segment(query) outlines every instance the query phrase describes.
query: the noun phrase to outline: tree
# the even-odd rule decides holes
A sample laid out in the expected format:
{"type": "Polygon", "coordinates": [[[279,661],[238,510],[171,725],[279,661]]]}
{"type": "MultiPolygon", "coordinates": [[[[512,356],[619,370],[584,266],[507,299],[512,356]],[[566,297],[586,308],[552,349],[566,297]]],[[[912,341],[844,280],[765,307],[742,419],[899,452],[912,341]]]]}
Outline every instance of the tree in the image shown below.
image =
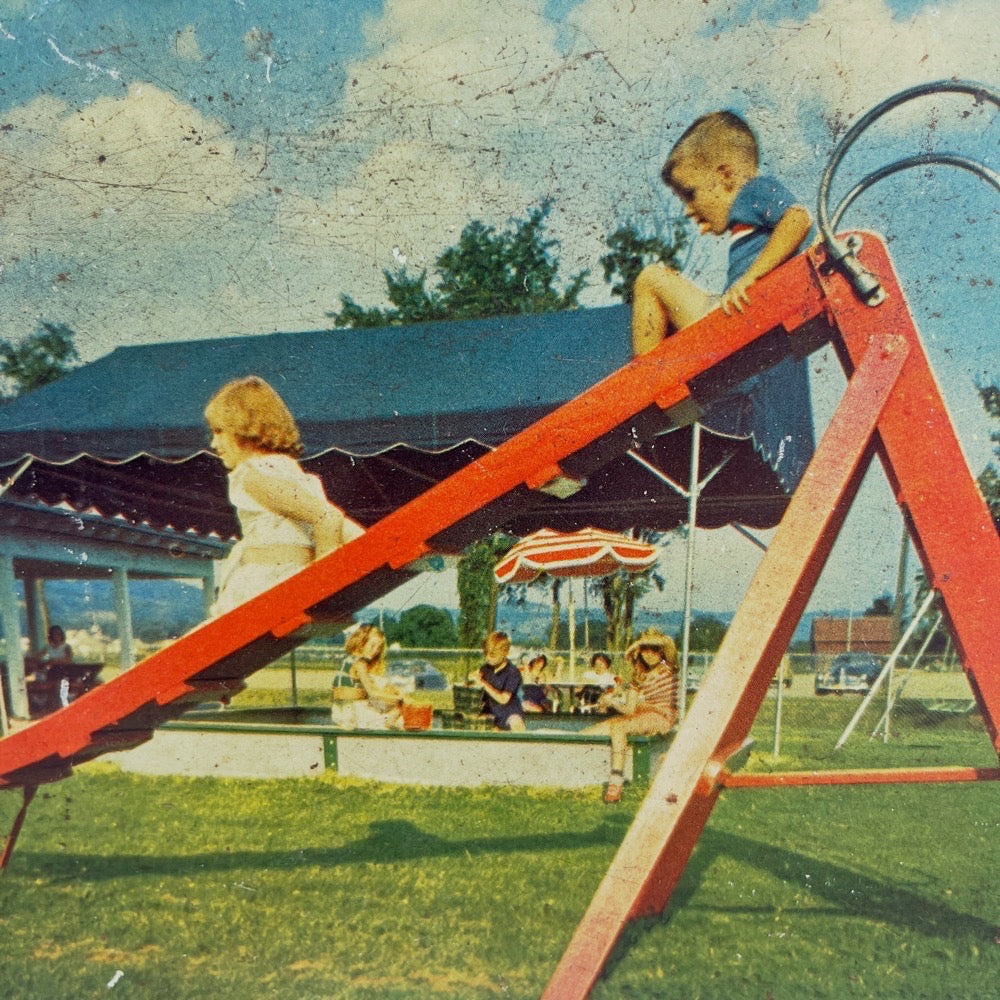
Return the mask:
{"type": "Polygon", "coordinates": [[[690,651],[713,652],[717,651],[727,631],[727,626],[724,622],[712,615],[701,615],[693,618],[690,625],[689,644],[690,651]]]}
{"type": "MultiPolygon", "coordinates": [[[[1000,472],[991,460],[980,476],[978,482],[995,522],[1000,522],[1000,472]]],[[[978,389],[984,409],[993,420],[1000,420],[1000,385],[995,382],[981,385],[978,389]]],[[[993,431],[990,437],[995,446],[994,455],[1000,459],[1000,431],[993,431]]]]}
{"type": "Polygon", "coordinates": [[[415,276],[403,268],[394,272],[384,271],[388,298],[393,308],[383,309],[359,306],[349,295],[341,295],[341,311],[329,314],[337,327],[366,328],[448,319],[455,320],[514,314],[549,312],[576,308],[588,272],[579,272],[561,291],[557,286],[559,266],[553,252],[558,242],[544,238],[544,225],[552,204],[547,201],[529,211],[527,218],[513,220],[503,232],[476,219],[463,229],[458,244],[445,250],[435,261],[436,283],[428,289],[426,269],[415,276]]]}
{"type": "Polygon", "coordinates": [[[876,616],[888,616],[892,614],[892,596],[886,592],[875,598],[869,608],[863,612],[863,617],[876,616]]]}
{"type": "MultiPolygon", "coordinates": [[[[633,639],[633,626],[635,606],[639,599],[653,588],[663,590],[664,580],[651,570],[638,574],[620,571],[595,581],[594,590],[601,601],[607,623],[606,647],[611,650],[624,650],[633,639]]],[[[636,533],[641,540],[660,544],[667,535],[649,530],[641,530],[636,533]]]]}
{"type": "Polygon", "coordinates": [[[386,626],[386,637],[388,642],[411,648],[453,648],[456,643],[456,628],[450,613],[445,609],[424,604],[405,609],[399,616],[398,620],[386,626]]]}
{"type": "Polygon", "coordinates": [[[465,648],[477,648],[486,635],[495,628],[498,598],[500,589],[493,572],[494,565],[511,548],[515,540],[510,536],[496,533],[469,545],[464,551],[458,565],[457,581],[460,609],[458,629],[458,644],[465,648]]]}
{"type": "Polygon", "coordinates": [[[0,373],[7,385],[1,391],[4,398],[11,398],[28,393],[60,378],[77,366],[79,356],[74,343],[75,332],[63,324],[42,320],[37,330],[16,345],[6,340],[0,340],[0,373]]]}
{"type": "Polygon", "coordinates": [[[626,303],[632,303],[634,284],[641,270],[650,263],[660,263],[673,267],[679,267],[679,255],[687,244],[687,225],[684,219],[669,220],[669,237],[664,235],[663,228],[658,225],[651,234],[630,221],[613,233],[605,241],[611,252],[601,258],[605,280],[612,285],[611,294],[621,298],[626,303]]]}
{"type": "MultiPolygon", "coordinates": [[[[544,225],[552,204],[546,201],[500,231],[477,220],[466,225],[456,245],[445,250],[435,261],[436,282],[429,288],[426,270],[414,276],[404,268],[396,272],[384,272],[391,309],[363,307],[347,295],[341,295],[341,311],[331,314],[336,326],[359,329],[446,319],[454,320],[527,313],[537,313],[576,308],[588,272],[577,273],[564,288],[558,287],[559,267],[554,251],[558,243],[544,237],[544,225]]],[[[497,535],[469,546],[459,563],[459,643],[467,647],[477,647],[486,633],[494,628],[499,590],[492,574],[493,564],[514,540],[497,535]]]]}

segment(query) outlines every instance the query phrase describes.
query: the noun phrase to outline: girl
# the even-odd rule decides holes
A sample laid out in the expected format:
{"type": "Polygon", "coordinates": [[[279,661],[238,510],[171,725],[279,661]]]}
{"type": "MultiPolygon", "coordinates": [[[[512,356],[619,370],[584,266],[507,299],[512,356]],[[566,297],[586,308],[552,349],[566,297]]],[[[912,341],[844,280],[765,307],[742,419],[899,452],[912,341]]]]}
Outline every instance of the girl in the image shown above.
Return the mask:
{"type": "Polygon", "coordinates": [[[581,679],[583,686],[579,694],[580,711],[586,713],[592,713],[597,706],[602,696],[618,686],[620,680],[611,671],[611,661],[607,654],[600,652],[596,652],[591,656],[589,669],[583,674],[581,679]]]}
{"type": "Polygon", "coordinates": [[[402,711],[403,699],[401,692],[385,678],[386,660],[386,645],[384,633],[375,624],[361,624],[345,641],[345,652],[353,659],[349,671],[355,687],[333,689],[341,697],[332,705],[332,719],[335,724],[348,729],[403,729],[402,711]]]}
{"type": "Polygon", "coordinates": [[[320,479],[303,471],[296,460],[302,449],[298,428],[282,399],[262,378],[251,376],[228,382],[206,406],[205,417],[212,434],[211,446],[229,472],[229,497],[240,523],[242,538],[231,551],[222,568],[212,616],[219,616],[280,582],[304,566],[363,533],[363,529],[327,500],[320,479]]]}
{"type": "Polygon", "coordinates": [[[67,642],[65,633],[62,627],[58,625],[52,625],[47,631],[47,643],[39,653],[39,660],[48,663],[64,663],[73,661],[73,652],[71,647],[67,642]]]}
{"type": "Polygon", "coordinates": [[[524,712],[546,713],[555,711],[546,682],[545,674],[547,667],[547,657],[542,652],[532,656],[522,674],[521,699],[524,712]]]}
{"type": "Polygon", "coordinates": [[[677,722],[678,668],[676,647],[672,639],[655,629],[648,629],[626,650],[625,658],[631,667],[631,683],[623,694],[608,692],[597,703],[622,714],[582,730],[586,733],[611,735],[611,777],[604,794],[604,802],[617,803],[621,798],[628,735],[633,734],[666,735],[677,722]]]}

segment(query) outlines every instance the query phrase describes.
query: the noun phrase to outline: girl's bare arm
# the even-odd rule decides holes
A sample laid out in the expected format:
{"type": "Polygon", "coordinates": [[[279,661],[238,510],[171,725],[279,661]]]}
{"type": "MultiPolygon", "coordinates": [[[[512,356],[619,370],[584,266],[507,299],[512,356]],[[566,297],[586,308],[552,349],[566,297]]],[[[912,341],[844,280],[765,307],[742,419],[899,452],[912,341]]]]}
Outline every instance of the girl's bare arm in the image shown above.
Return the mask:
{"type": "Polygon", "coordinates": [[[301,489],[297,481],[279,474],[270,473],[255,467],[247,470],[243,485],[246,490],[257,502],[279,515],[308,524],[312,527],[317,558],[363,534],[364,529],[356,522],[348,518],[339,508],[308,490],[301,489]]]}

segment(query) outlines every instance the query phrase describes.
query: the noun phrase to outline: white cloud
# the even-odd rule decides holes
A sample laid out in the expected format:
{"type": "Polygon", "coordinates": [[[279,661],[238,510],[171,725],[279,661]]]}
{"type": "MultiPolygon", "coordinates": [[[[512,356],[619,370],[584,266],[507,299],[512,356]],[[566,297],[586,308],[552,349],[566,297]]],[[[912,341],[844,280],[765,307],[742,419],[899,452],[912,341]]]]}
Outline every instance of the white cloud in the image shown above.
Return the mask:
{"type": "MultiPolygon", "coordinates": [[[[590,267],[596,286],[586,301],[607,301],[598,266],[605,235],[626,218],[662,214],[671,202],[657,176],[663,157],[692,117],[721,105],[745,112],[759,129],[769,165],[810,197],[836,134],[863,110],[904,86],[950,76],[989,79],[995,75],[995,11],[985,0],[956,0],[897,19],[883,0],[821,0],[815,12],[773,23],[758,18],[729,24],[731,4],[634,0],[584,0],[560,27],[544,19],[544,0],[387,0],[381,15],[367,23],[368,52],[348,66],[342,100],[325,108],[312,90],[302,91],[300,113],[281,118],[266,97],[258,104],[260,131],[252,144],[182,97],[147,83],[75,106],[45,95],[4,114],[0,136],[0,309],[8,338],[30,332],[38,315],[65,322],[79,332],[85,358],[105,352],[118,343],[317,328],[343,291],[365,304],[382,302],[382,269],[397,266],[396,247],[414,269],[428,266],[472,218],[500,227],[546,197],[555,198],[548,232],[559,240],[563,276],[590,267]]],[[[233,37],[214,65],[229,57],[271,94],[290,78],[276,71],[273,50],[290,48],[262,27],[233,37]]],[[[172,25],[164,35],[193,81],[206,63],[195,25],[172,25]]],[[[946,254],[927,265],[942,273],[936,287],[968,281],[946,254]]],[[[720,574],[698,584],[705,599],[725,606],[720,574]]],[[[905,132],[917,120],[926,133],[927,111],[892,118],[891,132],[905,132]]],[[[969,427],[982,428],[984,419],[973,399],[969,427]]],[[[79,84],[86,75],[68,64],[60,67],[79,84]]],[[[960,115],[972,102],[954,101],[960,115]]]]}
{"type": "Polygon", "coordinates": [[[190,238],[192,226],[228,209],[245,186],[243,170],[224,127],[150,84],[133,84],[123,98],[101,98],[78,110],[53,97],[39,97],[6,116],[7,129],[0,137],[0,154],[5,162],[0,177],[0,201],[4,206],[6,230],[16,250],[23,253],[39,250],[71,256],[92,256],[95,246],[107,253],[124,241],[135,251],[143,240],[167,241],[190,238]]]}

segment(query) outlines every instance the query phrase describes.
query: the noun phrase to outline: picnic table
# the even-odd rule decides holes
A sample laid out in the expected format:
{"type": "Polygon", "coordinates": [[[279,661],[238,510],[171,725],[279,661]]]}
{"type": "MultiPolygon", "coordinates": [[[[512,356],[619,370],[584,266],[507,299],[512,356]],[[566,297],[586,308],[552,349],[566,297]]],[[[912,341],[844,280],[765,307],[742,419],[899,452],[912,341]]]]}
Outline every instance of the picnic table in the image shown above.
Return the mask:
{"type": "Polygon", "coordinates": [[[73,661],[43,662],[34,656],[27,656],[25,660],[26,683],[30,713],[33,718],[49,714],[64,706],[101,683],[99,676],[104,663],[73,661]]]}

